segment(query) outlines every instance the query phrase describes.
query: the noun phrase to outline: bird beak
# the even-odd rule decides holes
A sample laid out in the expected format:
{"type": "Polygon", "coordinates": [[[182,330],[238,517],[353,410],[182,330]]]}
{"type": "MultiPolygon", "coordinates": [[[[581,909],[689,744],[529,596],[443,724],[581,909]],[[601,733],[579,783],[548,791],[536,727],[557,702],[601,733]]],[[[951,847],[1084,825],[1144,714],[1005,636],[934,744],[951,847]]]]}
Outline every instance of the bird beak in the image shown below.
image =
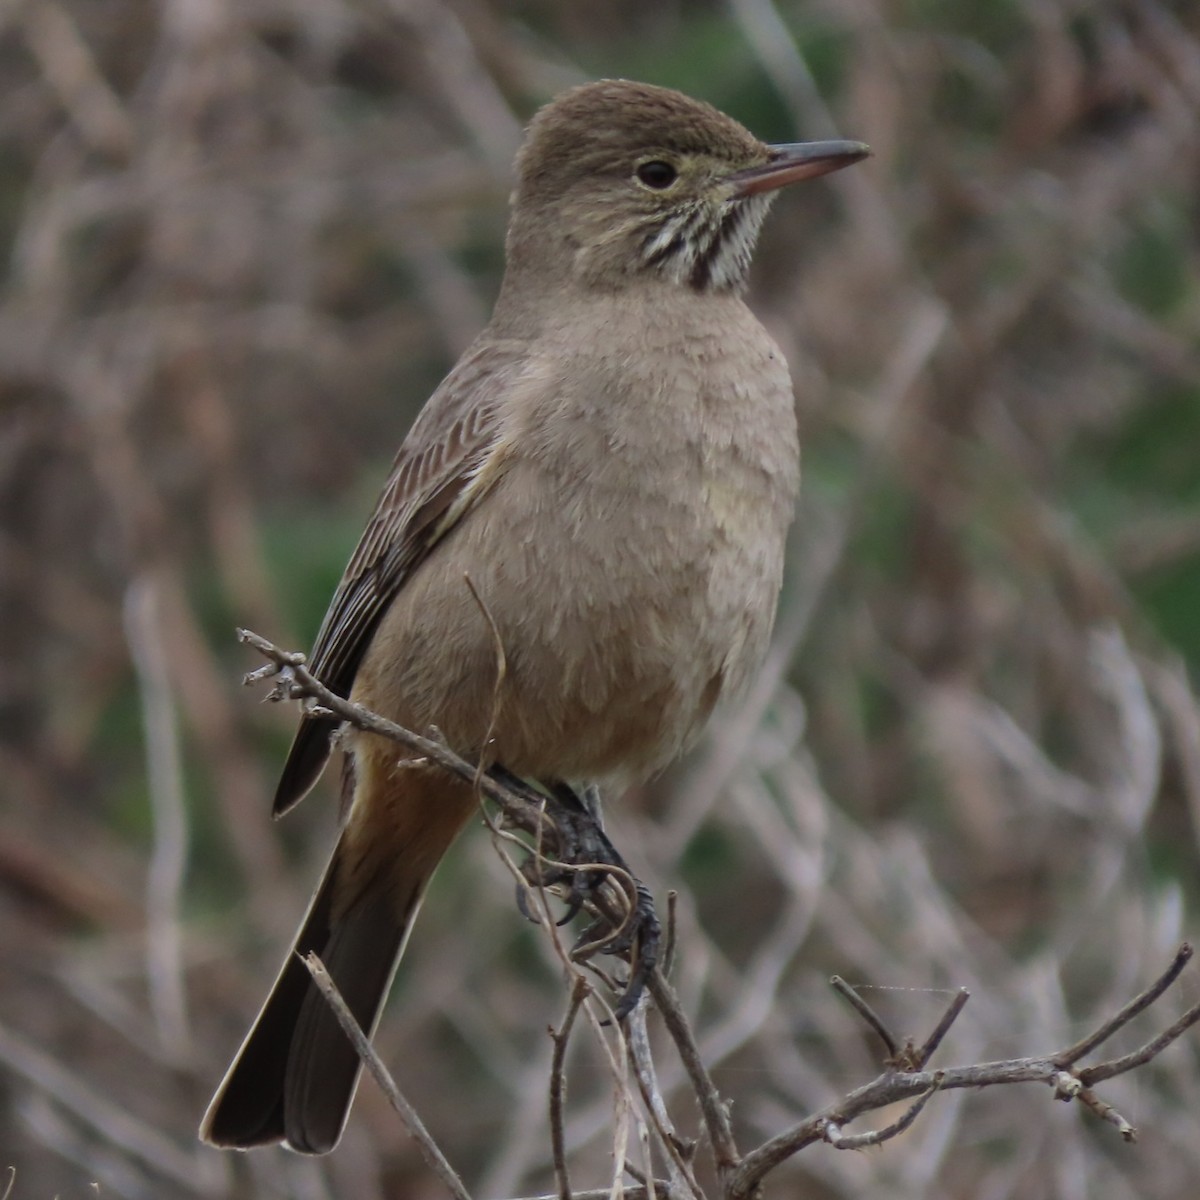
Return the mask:
{"type": "Polygon", "coordinates": [[[870,148],[864,143],[845,140],[828,140],[805,143],[781,144],[768,147],[771,156],[766,163],[735,172],[728,177],[728,182],[733,185],[735,198],[741,199],[801,181],[818,177],[838,170],[857,162],[870,155],[870,148]]]}

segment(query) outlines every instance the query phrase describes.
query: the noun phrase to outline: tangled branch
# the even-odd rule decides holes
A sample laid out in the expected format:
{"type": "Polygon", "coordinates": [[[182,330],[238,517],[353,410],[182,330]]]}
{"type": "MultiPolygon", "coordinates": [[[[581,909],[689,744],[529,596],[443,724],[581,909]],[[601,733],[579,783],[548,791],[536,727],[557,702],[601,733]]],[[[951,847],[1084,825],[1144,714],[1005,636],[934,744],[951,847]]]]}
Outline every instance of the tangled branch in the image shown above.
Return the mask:
{"type": "MultiPolygon", "coordinates": [[[[646,1027],[646,1009],[652,1001],[691,1084],[712,1153],[722,1200],[743,1200],[758,1195],[769,1173],[817,1141],[845,1150],[884,1144],[910,1127],[939,1091],[1038,1082],[1049,1086],[1056,1100],[1079,1102],[1133,1143],[1138,1130],[1095,1091],[1096,1085],[1146,1065],[1200,1020],[1198,1003],[1136,1051],[1081,1067],[1079,1062],[1099,1049],[1170,990],[1194,954],[1185,942],[1160,977],[1080,1041],[1055,1053],[930,1070],[928,1065],[970,998],[965,990],[958,991],[924,1042],[901,1041],[856,990],[835,975],[831,983],[884,1045],[884,1069],[879,1076],[743,1154],[738,1149],[728,1110],[704,1061],[689,1019],[660,962],[649,972],[644,995],[629,1013],[616,1013],[602,1001],[599,1015],[591,1006],[600,999],[584,977],[575,972],[567,1012],[559,1029],[549,1031],[555,1048],[548,1085],[554,1161],[560,1200],[612,1194],[571,1190],[562,1135],[568,1045],[581,1010],[588,1010],[597,1037],[614,1036],[621,1053],[616,1056],[606,1042],[615,1079],[619,1081],[618,1126],[625,1127],[633,1090],[647,1119],[645,1129],[669,1167],[669,1179],[657,1179],[626,1162],[623,1150],[616,1159],[637,1184],[623,1189],[625,1196],[705,1197],[692,1168],[698,1143],[678,1135],[659,1087],[646,1027]],[[907,1100],[910,1105],[898,1119],[879,1129],[849,1134],[845,1127],[868,1114],[907,1100]],[[625,1055],[631,1065],[632,1084],[619,1065],[625,1055]]],[[[453,752],[436,736],[417,734],[331,692],[309,673],[302,654],[284,651],[248,630],[238,636],[269,660],[267,665],[245,676],[247,684],[274,678],[270,699],[301,701],[310,711],[339,718],[355,728],[391,739],[473,785],[501,811],[504,826],[530,835],[538,862],[555,866],[542,847],[568,845],[571,833],[558,828],[546,798],[518,780],[485,772],[453,752]]],[[[451,1194],[464,1200],[466,1191],[353,1019],[319,960],[311,955],[306,964],[364,1060],[451,1194]]],[[[585,903],[618,933],[632,893],[606,880],[606,888],[585,903]]],[[[586,952],[560,955],[568,970],[609,943],[601,937],[586,952]]],[[[540,922],[556,934],[552,921],[540,922]]]]}

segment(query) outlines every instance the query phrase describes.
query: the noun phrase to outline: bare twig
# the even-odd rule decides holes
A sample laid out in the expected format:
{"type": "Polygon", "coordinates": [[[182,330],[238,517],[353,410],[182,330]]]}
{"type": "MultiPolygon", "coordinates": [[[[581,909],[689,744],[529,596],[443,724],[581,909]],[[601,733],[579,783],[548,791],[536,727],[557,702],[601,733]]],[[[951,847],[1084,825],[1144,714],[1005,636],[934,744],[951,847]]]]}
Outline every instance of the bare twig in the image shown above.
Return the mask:
{"type": "Polygon", "coordinates": [[[368,1068],[405,1127],[416,1142],[425,1162],[457,1200],[470,1200],[470,1196],[460,1178],[443,1154],[414,1109],[401,1092],[384,1064],[348,1007],[324,965],[315,953],[310,953],[301,959],[317,987],[329,1005],[343,1030],[352,1043],[362,1063],[368,1068]]]}
{"type": "Polygon", "coordinates": [[[1115,1031],[1127,1024],[1136,1016],[1156,1001],[1174,982],[1193,956],[1193,947],[1188,943],[1183,943],[1179,948],[1170,965],[1158,979],[1091,1034],[1057,1056],[1055,1060],[1062,1066],[1071,1065],[1110,1038],[1115,1031]]]}
{"type": "Polygon", "coordinates": [[[565,1057],[575,1019],[589,991],[589,984],[584,976],[576,975],[567,1010],[560,1028],[549,1030],[553,1043],[553,1054],[551,1064],[549,1098],[550,1131],[555,1174],[558,1185],[559,1200],[572,1200],[565,1150],[563,1111],[566,1087],[565,1070],[565,1057]]]}
{"type": "Polygon", "coordinates": [[[667,914],[661,959],[661,967],[664,975],[670,977],[675,958],[678,908],[678,892],[672,889],[667,892],[667,914]]]}
{"type": "Polygon", "coordinates": [[[696,1149],[695,1141],[681,1139],[672,1122],[659,1086],[646,1025],[646,1003],[638,1003],[630,1015],[626,1025],[630,1060],[643,1102],[656,1134],[666,1151],[670,1169],[672,1194],[684,1195],[703,1200],[703,1194],[695,1178],[692,1163],[696,1149]]]}
{"type": "Polygon", "coordinates": [[[969,999],[969,991],[960,989],[923,1045],[917,1049],[909,1040],[902,1045],[880,1017],[855,988],[839,976],[834,975],[829,982],[835,991],[850,1004],[865,1022],[883,1041],[887,1051],[886,1060],[888,1065],[901,1070],[919,1070],[926,1066],[969,999]]]}
{"type": "MultiPolygon", "coordinates": [[[[623,1200],[675,1200],[667,1181],[654,1180],[652,1192],[650,1185],[623,1186],[621,1193],[623,1200]]],[[[573,1200],[612,1200],[613,1194],[612,1187],[577,1191],[572,1194],[573,1200]]],[[[543,1194],[538,1196],[521,1198],[521,1200],[558,1200],[557,1194],[543,1194]]]]}
{"type": "MultiPolygon", "coordinates": [[[[873,1009],[838,976],[832,983],[888,1047],[890,1065],[881,1076],[740,1157],[725,1105],[700,1054],[698,1043],[673,989],[658,966],[651,972],[646,985],[665,1023],[699,1103],[725,1197],[738,1200],[751,1196],[771,1170],[816,1140],[846,1149],[881,1144],[911,1126],[936,1091],[1039,1081],[1053,1086],[1057,1098],[1078,1100],[1132,1141],[1137,1133],[1125,1118],[1091,1090],[1091,1085],[1145,1064],[1200,1019],[1200,1004],[1135,1053],[1078,1071],[1070,1068],[1080,1057],[1101,1045],[1159,998],[1174,982],[1192,955],[1191,946],[1183,945],[1166,972],[1085,1039],[1055,1055],[991,1062],[931,1072],[924,1069],[965,1005],[969,993],[960,990],[920,1048],[900,1044],[873,1009]],[[880,1130],[846,1135],[844,1127],[860,1116],[906,1099],[913,1102],[901,1118],[880,1130]]],[[[544,923],[551,931],[565,968],[576,980],[566,1021],[556,1037],[550,1103],[560,1200],[570,1197],[562,1119],[565,1052],[576,1014],[582,1007],[606,1055],[616,1084],[617,1103],[614,1142],[616,1179],[624,1172],[630,1117],[630,1096],[622,1067],[628,1056],[655,1130],[671,1161],[670,1193],[702,1196],[690,1171],[690,1147],[675,1134],[658,1091],[641,1016],[631,1022],[628,1041],[600,996],[586,994],[586,984],[572,966],[605,945],[606,939],[566,952],[549,915],[544,888],[537,888],[544,923]],[[606,1029],[621,1042],[620,1054],[607,1043],[606,1029]],[[592,1010],[595,1003],[607,1010],[606,1019],[592,1010]]],[[[307,673],[302,655],[286,653],[245,630],[239,635],[271,660],[277,696],[313,700],[326,711],[364,729],[395,740],[475,785],[501,808],[505,820],[535,837],[534,860],[547,864],[541,843],[547,834],[561,836],[540,795],[506,786],[454,754],[442,742],[415,734],[333,694],[307,673]]],[[[610,864],[593,865],[608,874],[605,883],[586,902],[617,931],[630,905],[635,882],[610,864]]],[[[360,1053],[403,1116],[411,1131],[421,1127],[359,1029],[360,1053]]],[[[593,864],[570,864],[572,871],[591,869],[593,864]]],[[[315,960],[308,964],[323,991],[315,960]]]]}
{"type": "Polygon", "coordinates": [[[915,1053],[914,1064],[918,1069],[926,1066],[971,997],[967,989],[960,989],[923,1045],[915,1053]]]}
{"type": "MultiPolygon", "coordinates": [[[[858,1117],[904,1099],[920,1098],[923,1104],[931,1091],[1028,1082],[1049,1083],[1058,1099],[1079,1101],[1120,1131],[1125,1140],[1136,1140],[1136,1131],[1118,1112],[1091,1091],[1089,1084],[1132,1070],[1148,1061],[1200,1019],[1200,1005],[1193,1007],[1161,1035],[1135,1053],[1078,1072],[1062,1067],[1076,1046],[1049,1057],[1031,1057],[978,1064],[935,1072],[889,1070],[824,1110],[771,1139],[745,1156],[727,1180],[726,1195],[732,1200],[741,1200],[752,1195],[768,1172],[813,1142],[830,1140],[828,1132],[832,1124],[842,1145],[845,1141],[840,1129],[858,1117]]],[[[1190,955],[1190,949],[1182,946],[1166,973],[1080,1044],[1093,1049],[1127,1024],[1166,990],[1190,955]]],[[[874,1135],[873,1145],[901,1130],[892,1125],[874,1135]]],[[[896,1124],[906,1129],[920,1108],[896,1124]]],[[[961,1010],[962,1003],[956,998],[946,1016],[961,1010]]],[[[938,1028],[948,1022],[944,1015],[938,1028]]]]}
{"type": "Polygon", "coordinates": [[[315,702],[318,711],[339,718],[356,728],[394,741],[477,788],[479,793],[499,806],[512,825],[535,837],[545,828],[544,798],[529,789],[519,790],[515,783],[501,784],[490,774],[479,772],[478,767],[455,753],[441,740],[411,731],[335,693],[320,682],[306,669],[304,654],[284,651],[252,631],[239,628],[237,636],[269,660],[267,665],[246,674],[243,681],[246,686],[273,677],[276,682],[267,697],[272,700],[294,700],[315,702]]]}
{"type": "Polygon", "coordinates": [[[911,1126],[934,1093],[941,1088],[941,1073],[934,1076],[934,1082],[918,1098],[897,1121],[881,1129],[853,1135],[842,1134],[840,1127],[832,1121],[827,1122],[823,1132],[824,1140],[837,1149],[854,1150],[882,1144],[903,1132],[911,1126]]]}
{"type": "Polygon", "coordinates": [[[727,1110],[702,1058],[692,1029],[673,988],[660,970],[654,970],[648,981],[648,989],[674,1043],[697,1098],[718,1168],[723,1171],[731,1170],[740,1160],[727,1110]]]}
{"type": "Polygon", "coordinates": [[[830,978],[830,984],[837,993],[850,1004],[867,1025],[877,1034],[884,1043],[889,1059],[896,1060],[899,1054],[899,1043],[879,1016],[854,988],[839,976],[835,975],[830,978]]]}
{"type": "Polygon", "coordinates": [[[1121,1058],[1080,1071],[1078,1076],[1087,1085],[1097,1083],[1137,1068],[1150,1061],[1169,1045],[1190,1028],[1200,1022],[1200,1003],[1189,1009],[1165,1031],[1135,1051],[1121,1058]]]}

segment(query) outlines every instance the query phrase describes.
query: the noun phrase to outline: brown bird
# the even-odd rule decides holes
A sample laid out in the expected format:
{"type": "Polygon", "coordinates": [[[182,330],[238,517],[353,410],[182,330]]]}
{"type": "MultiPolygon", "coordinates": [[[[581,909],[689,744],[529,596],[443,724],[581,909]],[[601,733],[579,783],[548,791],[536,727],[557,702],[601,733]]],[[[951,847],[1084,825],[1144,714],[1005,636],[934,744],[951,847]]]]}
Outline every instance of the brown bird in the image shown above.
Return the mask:
{"type": "MultiPolygon", "coordinates": [[[[411,729],[437,727],[455,750],[546,786],[596,784],[615,792],[663,767],[695,738],[718,701],[734,695],[761,662],[772,624],[798,481],[798,442],[791,383],[782,354],[740,298],[758,233],[776,188],[849,166],[869,151],[846,140],[768,147],[732,118],[677,92],[632,82],[602,81],[567,91],[533,117],[518,157],[504,281],[492,320],[426,404],[401,448],[380,500],[328,609],[311,656],[311,669],[328,687],[411,729]],[[489,615],[503,645],[506,667],[497,698],[497,652],[489,615]]],[[[277,982],[204,1117],[200,1135],[213,1145],[243,1148],[280,1141],[303,1153],[327,1153],[341,1137],[361,1063],[297,956],[317,952],[363,1028],[373,1030],[423,892],[438,862],[477,806],[471,788],[375,735],[347,736],[346,818],[332,858],[277,982]]],[[[336,723],[308,715],[300,725],[274,800],[277,815],[299,802],[325,768],[336,723]]]]}

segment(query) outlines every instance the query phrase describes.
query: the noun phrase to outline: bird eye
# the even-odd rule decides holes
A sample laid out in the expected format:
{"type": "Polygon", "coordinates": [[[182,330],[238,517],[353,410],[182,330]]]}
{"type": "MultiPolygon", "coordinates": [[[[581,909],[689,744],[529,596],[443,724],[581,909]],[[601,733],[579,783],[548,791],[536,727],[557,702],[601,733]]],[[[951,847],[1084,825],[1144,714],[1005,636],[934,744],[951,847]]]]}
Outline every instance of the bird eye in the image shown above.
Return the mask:
{"type": "Polygon", "coordinates": [[[636,170],[636,176],[640,182],[646,186],[655,190],[663,190],[671,186],[677,178],[678,173],[671,164],[660,160],[652,160],[639,165],[636,170]]]}

